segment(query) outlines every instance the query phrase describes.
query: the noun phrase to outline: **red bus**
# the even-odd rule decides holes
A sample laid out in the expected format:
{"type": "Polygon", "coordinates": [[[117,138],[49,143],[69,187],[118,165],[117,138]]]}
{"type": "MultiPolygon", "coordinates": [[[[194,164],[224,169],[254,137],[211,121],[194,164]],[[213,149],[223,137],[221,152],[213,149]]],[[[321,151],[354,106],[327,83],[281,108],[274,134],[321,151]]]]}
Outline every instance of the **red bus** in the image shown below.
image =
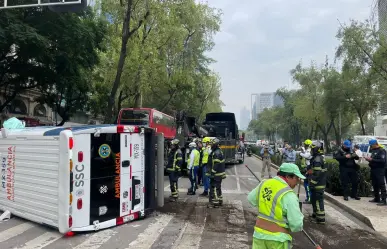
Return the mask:
{"type": "Polygon", "coordinates": [[[122,108],[119,113],[117,123],[120,124],[146,126],[153,128],[157,131],[156,132],[164,133],[164,137],[167,139],[174,139],[176,135],[175,121],[173,117],[161,112],[151,108],[122,108]]]}

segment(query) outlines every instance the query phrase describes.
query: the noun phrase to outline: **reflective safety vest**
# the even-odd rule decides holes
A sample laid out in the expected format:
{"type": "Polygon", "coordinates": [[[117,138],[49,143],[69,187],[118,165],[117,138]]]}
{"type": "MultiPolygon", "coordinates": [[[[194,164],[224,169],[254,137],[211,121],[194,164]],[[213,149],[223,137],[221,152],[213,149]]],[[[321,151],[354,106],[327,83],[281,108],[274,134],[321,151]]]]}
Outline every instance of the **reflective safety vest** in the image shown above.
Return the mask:
{"type": "Polygon", "coordinates": [[[283,228],[288,228],[288,222],[286,218],[287,217],[283,217],[283,212],[281,204],[281,200],[284,195],[289,192],[294,191],[287,185],[289,184],[284,183],[277,179],[269,179],[263,181],[260,185],[257,192],[258,216],[260,218],[274,223],[283,228]]]}
{"type": "Polygon", "coordinates": [[[209,152],[208,154],[208,149],[207,147],[203,147],[202,149],[203,153],[202,163],[205,164],[209,163],[208,162],[209,152]]]}
{"type": "MultiPolygon", "coordinates": [[[[199,166],[200,160],[200,153],[197,149],[193,149],[194,157],[193,167],[194,166],[199,166]]],[[[190,162],[190,158],[188,158],[187,163],[189,167],[190,162]]]]}

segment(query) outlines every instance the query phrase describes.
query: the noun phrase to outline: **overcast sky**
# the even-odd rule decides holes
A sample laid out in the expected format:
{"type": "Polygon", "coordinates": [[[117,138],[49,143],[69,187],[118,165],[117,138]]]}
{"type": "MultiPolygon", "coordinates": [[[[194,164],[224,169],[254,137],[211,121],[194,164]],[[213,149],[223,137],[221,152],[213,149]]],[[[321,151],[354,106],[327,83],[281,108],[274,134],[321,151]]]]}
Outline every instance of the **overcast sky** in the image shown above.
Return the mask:
{"type": "Polygon", "coordinates": [[[334,60],[334,52],[338,43],[335,37],[339,25],[337,19],[343,22],[347,22],[351,19],[364,20],[370,16],[373,0],[262,0],[208,0],[209,5],[223,10],[221,30],[215,37],[215,48],[210,52],[210,56],[218,61],[212,68],[221,75],[222,85],[221,99],[225,104],[224,111],[236,113],[238,124],[240,110],[244,105],[250,110],[250,93],[273,92],[284,86],[296,87],[290,80],[289,71],[302,59],[308,65],[311,59],[323,64],[326,54],[334,60]]]}

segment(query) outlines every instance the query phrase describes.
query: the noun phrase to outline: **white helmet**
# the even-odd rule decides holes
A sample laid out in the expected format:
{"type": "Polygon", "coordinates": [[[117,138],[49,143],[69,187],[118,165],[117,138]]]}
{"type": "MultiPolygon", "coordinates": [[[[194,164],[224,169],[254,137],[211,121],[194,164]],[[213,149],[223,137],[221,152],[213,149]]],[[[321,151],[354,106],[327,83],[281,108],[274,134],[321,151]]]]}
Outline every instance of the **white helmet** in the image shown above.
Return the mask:
{"type": "Polygon", "coordinates": [[[189,147],[192,148],[196,148],[197,144],[195,142],[191,142],[190,144],[189,142],[189,147]]]}

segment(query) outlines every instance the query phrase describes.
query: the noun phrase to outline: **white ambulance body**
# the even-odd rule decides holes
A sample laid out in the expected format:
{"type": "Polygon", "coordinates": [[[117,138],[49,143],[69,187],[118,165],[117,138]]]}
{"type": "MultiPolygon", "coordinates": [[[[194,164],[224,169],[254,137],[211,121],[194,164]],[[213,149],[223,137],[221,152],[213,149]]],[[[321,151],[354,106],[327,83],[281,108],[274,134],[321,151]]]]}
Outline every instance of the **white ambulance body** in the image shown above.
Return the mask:
{"type": "Polygon", "coordinates": [[[62,233],[77,231],[84,231],[97,230],[122,224],[128,221],[137,219],[144,216],[144,196],[145,188],[144,169],[145,165],[144,152],[145,145],[144,128],[120,125],[95,125],[93,126],[79,126],[70,128],[56,127],[38,127],[12,130],[6,129],[1,129],[0,145],[1,169],[0,210],[39,223],[55,227],[62,233]]]}

